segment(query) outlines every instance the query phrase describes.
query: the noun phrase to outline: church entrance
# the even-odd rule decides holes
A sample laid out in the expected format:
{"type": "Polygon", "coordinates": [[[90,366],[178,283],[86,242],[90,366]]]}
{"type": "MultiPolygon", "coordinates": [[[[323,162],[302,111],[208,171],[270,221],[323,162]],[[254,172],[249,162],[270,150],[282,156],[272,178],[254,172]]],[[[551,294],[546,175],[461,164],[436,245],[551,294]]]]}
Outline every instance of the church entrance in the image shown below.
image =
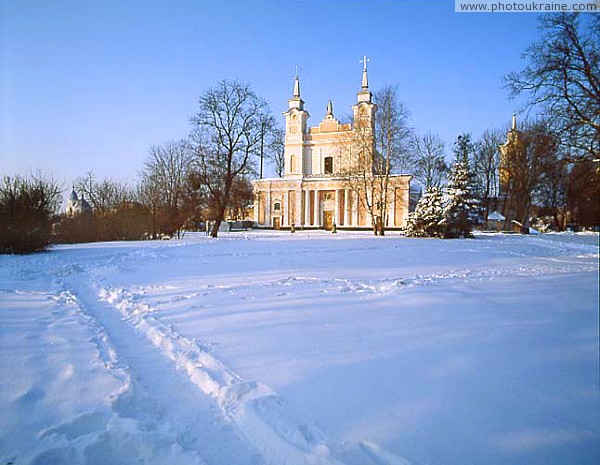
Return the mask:
{"type": "Polygon", "coordinates": [[[273,217],[273,227],[275,230],[279,230],[281,227],[281,218],[279,217],[273,217]]]}
{"type": "Polygon", "coordinates": [[[331,211],[324,211],[323,214],[323,228],[328,231],[332,230],[333,228],[333,212],[331,211]]]}

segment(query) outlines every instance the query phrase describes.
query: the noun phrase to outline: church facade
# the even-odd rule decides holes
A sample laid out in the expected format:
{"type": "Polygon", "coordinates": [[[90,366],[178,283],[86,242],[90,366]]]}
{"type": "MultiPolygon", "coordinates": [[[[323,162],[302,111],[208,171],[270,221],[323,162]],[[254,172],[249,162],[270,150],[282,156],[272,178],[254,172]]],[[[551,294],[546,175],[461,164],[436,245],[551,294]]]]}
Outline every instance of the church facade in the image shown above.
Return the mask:
{"type": "MultiPolygon", "coordinates": [[[[254,220],[260,228],[307,228],[324,229],[341,228],[354,229],[371,228],[374,221],[383,221],[388,229],[405,227],[409,209],[410,175],[390,175],[386,177],[385,208],[369,208],[369,192],[351,180],[357,157],[356,141],[360,139],[362,145],[374,150],[374,135],[376,107],[369,89],[366,62],[365,58],[362,79],[362,88],[357,94],[357,102],[353,107],[353,123],[341,124],[333,115],[333,104],[329,102],[326,113],[318,126],[308,127],[309,114],[300,95],[300,82],[296,75],[292,97],[288,102],[288,110],[284,112],[285,124],[284,177],[254,180],[254,220]],[[383,219],[372,216],[381,210],[383,219]]],[[[368,173],[367,177],[377,177],[372,173],[368,173]]],[[[363,181],[363,186],[370,184],[363,181]]]]}

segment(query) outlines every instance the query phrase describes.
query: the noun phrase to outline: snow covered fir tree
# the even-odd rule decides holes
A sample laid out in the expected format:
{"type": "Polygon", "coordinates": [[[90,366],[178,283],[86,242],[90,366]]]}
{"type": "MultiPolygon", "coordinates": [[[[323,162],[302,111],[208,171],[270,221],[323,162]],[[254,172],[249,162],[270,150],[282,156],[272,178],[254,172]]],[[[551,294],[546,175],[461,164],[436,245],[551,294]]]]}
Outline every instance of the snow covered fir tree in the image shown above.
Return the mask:
{"type": "Polygon", "coordinates": [[[446,225],[445,204],[444,194],[440,188],[431,186],[426,191],[419,201],[414,211],[409,216],[406,231],[406,235],[413,237],[443,237],[446,225]]]}
{"type": "Polygon", "coordinates": [[[446,225],[444,237],[448,238],[471,237],[473,226],[481,221],[481,201],[475,197],[472,177],[469,170],[468,163],[464,161],[458,161],[453,165],[448,185],[446,187],[446,194],[447,198],[445,206],[445,211],[446,225]]]}
{"type": "Polygon", "coordinates": [[[472,184],[468,164],[459,160],[453,166],[448,184],[445,188],[429,187],[416,206],[415,211],[410,214],[407,224],[406,235],[413,237],[432,237],[455,238],[471,237],[473,226],[481,221],[481,202],[476,198],[472,184]]]}

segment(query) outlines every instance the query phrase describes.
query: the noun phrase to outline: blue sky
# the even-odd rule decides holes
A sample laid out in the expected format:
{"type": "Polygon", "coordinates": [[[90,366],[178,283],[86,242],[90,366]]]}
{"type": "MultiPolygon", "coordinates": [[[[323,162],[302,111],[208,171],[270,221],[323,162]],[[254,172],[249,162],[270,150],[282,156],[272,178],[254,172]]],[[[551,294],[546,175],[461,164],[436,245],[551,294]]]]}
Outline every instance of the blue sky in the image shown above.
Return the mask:
{"type": "Polygon", "coordinates": [[[398,84],[400,96],[411,112],[411,122],[418,132],[436,132],[446,141],[448,153],[457,134],[470,131],[476,138],[484,129],[506,126],[518,105],[502,87],[502,75],[522,67],[521,54],[538,36],[536,14],[454,14],[454,1],[321,0],[189,1],[58,1],[0,0],[0,174],[28,173],[38,168],[51,173],[68,189],[75,178],[93,170],[99,177],[134,182],[151,145],[187,136],[190,116],[195,112],[200,93],[221,79],[237,79],[250,83],[258,94],[266,98],[279,122],[291,96],[295,66],[299,65],[302,96],[311,115],[309,123],[316,126],[325,113],[327,100],[333,100],[336,115],[348,114],[360,87],[362,54],[370,56],[369,80],[372,91],[387,84],[398,84]]]}

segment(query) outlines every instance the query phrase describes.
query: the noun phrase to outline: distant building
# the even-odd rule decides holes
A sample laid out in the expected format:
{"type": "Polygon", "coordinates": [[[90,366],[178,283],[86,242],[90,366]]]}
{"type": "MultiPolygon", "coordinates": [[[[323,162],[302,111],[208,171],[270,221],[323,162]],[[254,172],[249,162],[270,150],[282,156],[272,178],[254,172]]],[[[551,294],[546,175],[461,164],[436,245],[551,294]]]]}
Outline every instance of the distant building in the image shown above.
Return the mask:
{"type": "MultiPolygon", "coordinates": [[[[288,102],[288,109],[285,113],[285,170],[283,178],[262,179],[254,182],[254,221],[261,227],[290,227],[331,229],[334,224],[339,228],[371,228],[372,218],[360,200],[359,193],[349,182],[345,173],[352,169],[353,157],[348,142],[356,138],[359,133],[356,128],[371,128],[363,133],[368,137],[363,142],[374,146],[373,136],[377,106],[372,100],[372,94],[368,86],[367,66],[365,58],[362,79],[362,87],[357,96],[357,102],[353,107],[353,123],[343,124],[334,117],[332,101],[327,104],[326,114],[317,127],[308,127],[307,122],[309,115],[300,96],[300,85],[298,75],[295,79],[292,98],[288,102]]],[[[410,175],[391,175],[389,179],[387,205],[387,228],[399,228],[405,225],[409,210],[410,175]]]]}
{"type": "Polygon", "coordinates": [[[73,189],[67,201],[66,216],[71,218],[85,214],[88,214],[92,212],[92,208],[82,195],[81,198],[79,198],[74,188],[73,189]]]}
{"type": "Polygon", "coordinates": [[[517,217],[515,209],[515,199],[511,197],[511,191],[510,186],[515,174],[510,171],[516,169],[514,160],[511,163],[511,157],[514,159],[516,153],[520,153],[523,145],[522,134],[517,128],[516,114],[513,114],[511,128],[507,133],[507,141],[499,146],[500,154],[500,161],[498,170],[499,180],[499,190],[498,195],[491,204],[495,208],[495,212],[500,218],[496,218],[492,219],[493,229],[514,232],[528,233],[529,229],[529,224],[524,225],[520,222],[522,219],[517,217]]]}
{"type": "Polygon", "coordinates": [[[499,178],[499,197],[505,197],[509,194],[510,176],[510,171],[509,167],[510,163],[509,159],[511,150],[514,150],[521,143],[520,138],[521,134],[517,127],[516,118],[516,114],[513,114],[511,128],[507,134],[507,141],[499,146],[500,153],[499,178]]]}

